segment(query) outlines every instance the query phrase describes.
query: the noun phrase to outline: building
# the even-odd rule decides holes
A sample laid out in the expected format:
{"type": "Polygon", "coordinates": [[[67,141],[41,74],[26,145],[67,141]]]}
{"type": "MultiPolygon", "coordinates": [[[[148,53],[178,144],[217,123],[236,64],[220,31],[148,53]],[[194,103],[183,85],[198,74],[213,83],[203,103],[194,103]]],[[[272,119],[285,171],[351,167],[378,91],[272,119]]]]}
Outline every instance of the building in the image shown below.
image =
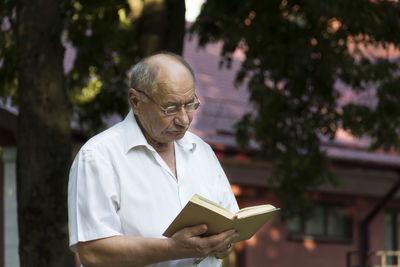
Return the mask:
{"type": "MultiPolygon", "coordinates": [[[[395,153],[367,152],[368,140],[356,140],[343,131],[338,131],[337,138],[332,142],[323,142],[323,147],[332,161],[332,170],[341,182],[341,187],[323,186],[314,192],[307,192],[307,196],[317,204],[317,214],[314,219],[306,222],[294,219],[282,223],[278,217],[265,226],[250,240],[235,245],[235,252],[223,263],[227,266],[270,267],[312,266],[317,267],[353,267],[358,265],[358,256],[361,241],[360,224],[370,215],[371,219],[368,232],[371,263],[380,264],[381,257],[376,255],[375,251],[400,250],[400,201],[398,193],[383,207],[376,209],[390,190],[396,191],[400,177],[400,156],[395,153]]],[[[205,51],[196,49],[196,40],[186,42],[184,56],[192,66],[197,76],[197,93],[202,103],[202,108],[198,111],[192,124],[191,130],[210,143],[220,160],[231,182],[240,206],[244,207],[269,202],[280,207],[280,197],[269,193],[267,181],[270,174],[268,162],[254,162],[249,155],[240,153],[236,148],[232,124],[245,112],[252,108],[247,101],[248,95],[244,85],[235,90],[232,85],[234,74],[243,58],[240,52],[235,53],[231,70],[218,69],[220,44],[208,45],[205,51]]],[[[15,172],[16,150],[15,145],[16,115],[0,108],[0,143],[2,155],[0,165],[0,200],[2,204],[0,210],[0,238],[5,246],[0,252],[0,267],[19,267],[18,252],[18,240],[15,186],[15,172]]]]}

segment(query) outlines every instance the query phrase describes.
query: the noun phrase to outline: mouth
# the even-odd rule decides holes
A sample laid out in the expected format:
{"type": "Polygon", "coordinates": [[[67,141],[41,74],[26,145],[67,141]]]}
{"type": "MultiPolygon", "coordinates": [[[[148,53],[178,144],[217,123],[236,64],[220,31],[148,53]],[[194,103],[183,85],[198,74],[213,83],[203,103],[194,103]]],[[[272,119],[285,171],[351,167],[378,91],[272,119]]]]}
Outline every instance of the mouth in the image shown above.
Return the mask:
{"type": "Polygon", "coordinates": [[[180,135],[185,134],[186,130],[182,130],[184,131],[172,131],[170,132],[174,135],[180,135]]]}

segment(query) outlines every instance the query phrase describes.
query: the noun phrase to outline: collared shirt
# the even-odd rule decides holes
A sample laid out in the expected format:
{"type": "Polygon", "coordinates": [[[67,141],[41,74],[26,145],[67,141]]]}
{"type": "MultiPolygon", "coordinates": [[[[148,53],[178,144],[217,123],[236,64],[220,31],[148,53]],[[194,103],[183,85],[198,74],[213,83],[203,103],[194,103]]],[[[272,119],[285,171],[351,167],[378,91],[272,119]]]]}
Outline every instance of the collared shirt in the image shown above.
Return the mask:
{"type": "MultiPolygon", "coordinates": [[[[90,139],[79,151],[71,167],[68,190],[69,230],[71,250],[76,251],[76,243],[119,235],[124,235],[144,237],[165,238],[161,235],[194,194],[199,194],[234,212],[239,209],[225,174],[210,146],[193,134],[187,131],[183,138],[174,142],[176,161],[177,178],[171,171],[165,162],[146,140],[131,111],[123,121],[90,139]]],[[[193,266],[194,259],[183,259],[183,260],[164,262],[152,265],[157,267],[178,266],[193,266]]],[[[219,261],[213,257],[209,257],[200,264],[206,266],[219,266],[219,261]]]]}

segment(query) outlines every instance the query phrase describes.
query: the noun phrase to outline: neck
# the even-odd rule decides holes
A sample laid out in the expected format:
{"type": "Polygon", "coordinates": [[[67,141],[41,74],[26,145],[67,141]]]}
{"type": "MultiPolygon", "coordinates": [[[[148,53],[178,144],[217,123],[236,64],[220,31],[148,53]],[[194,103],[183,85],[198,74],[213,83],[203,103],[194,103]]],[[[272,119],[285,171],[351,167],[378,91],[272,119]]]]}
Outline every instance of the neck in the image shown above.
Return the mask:
{"type": "Polygon", "coordinates": [[[146,139],[149,144],[158,152],[162,152],[173,151],[174,145],[173,147],[173,142],[167,143],[162,143],[158,142],[151,138],[146,134],[144,133],[146,139]]]}
{"type": "Polygon", "coordinates": [[[174,151],[174,149],[173,142],[164,143],[160,142],[157,141],[149,136],[149,135],[142,126],[139,119],[135,116],[137,122],[145,138],[149,145],[150,145],[158,152],[163,152],[174,151]]]}

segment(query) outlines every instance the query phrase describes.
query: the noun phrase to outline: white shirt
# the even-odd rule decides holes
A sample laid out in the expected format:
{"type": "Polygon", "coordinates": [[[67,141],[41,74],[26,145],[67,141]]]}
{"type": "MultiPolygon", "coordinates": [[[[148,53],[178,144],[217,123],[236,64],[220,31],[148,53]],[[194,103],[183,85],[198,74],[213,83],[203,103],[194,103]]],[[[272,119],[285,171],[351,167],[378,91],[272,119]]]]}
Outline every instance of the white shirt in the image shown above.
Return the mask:
{"type": "MultiPolygon", "coordinates": [[[[123,121],[90,139],[81,149],[77,155],[71,167],[68,190],[69,232],[71,249],[76,251],[76,243],[119,235],[124,235],[159,238],[165,238],[161,235],[177,215],[195,193],[203,196],[234,212],[239,209],[225,174],[210,146],[193,134],[187,131],[183,138],[174,142],[176,161],[177,179],[169,168],[152,146],[148,144],[131,111],[123,121]]],[[[152,265],[157,267],[182,266],[193,266],[194,259],[183,259],[183,260],[164,262],[152,265]]],[[[220,266],[219,261],[214,257],[208,257],[198,266],[220,266]]]]}

